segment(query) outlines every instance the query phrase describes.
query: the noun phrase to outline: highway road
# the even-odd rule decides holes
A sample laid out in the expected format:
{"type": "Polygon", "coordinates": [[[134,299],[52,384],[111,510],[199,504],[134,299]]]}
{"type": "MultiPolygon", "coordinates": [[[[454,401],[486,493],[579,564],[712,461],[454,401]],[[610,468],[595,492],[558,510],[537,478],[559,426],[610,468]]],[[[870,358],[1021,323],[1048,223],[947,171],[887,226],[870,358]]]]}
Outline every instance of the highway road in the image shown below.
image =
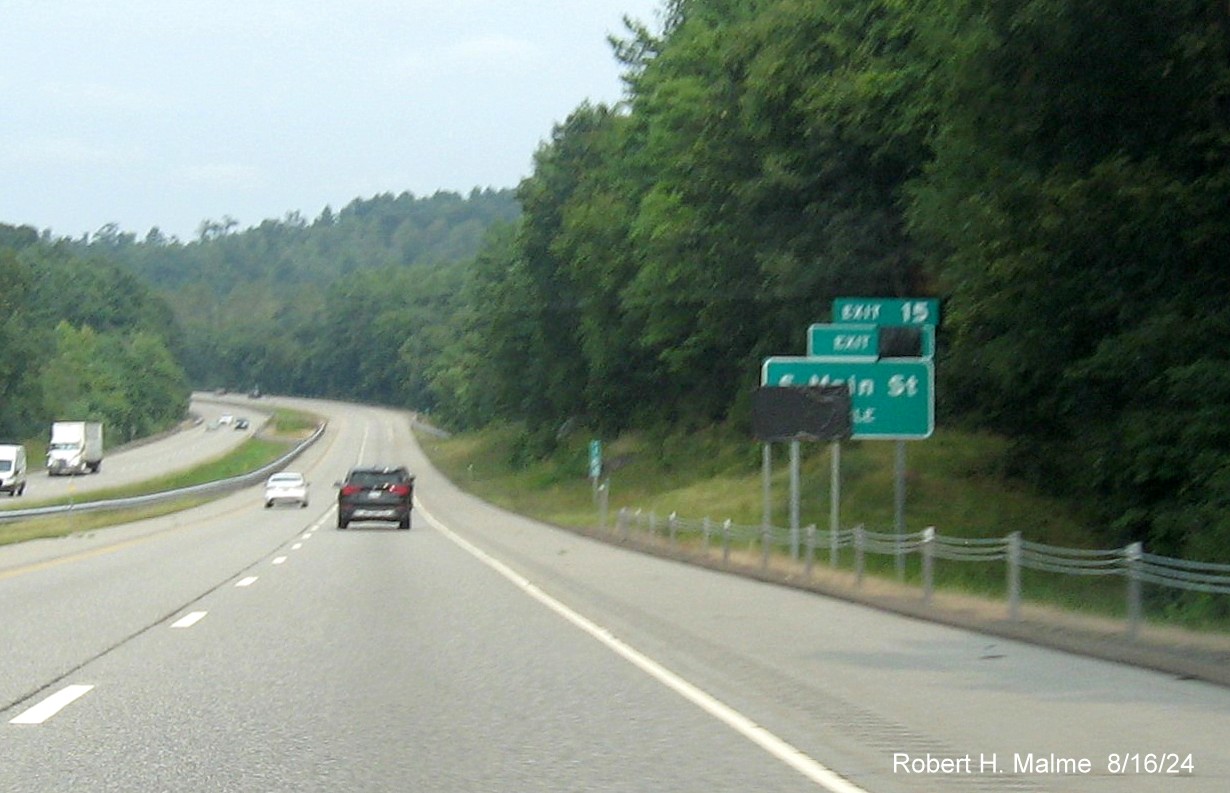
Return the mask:
{"type": "Polygon", "coordinates": [[[311,508],[263,509],[259,489],[243,491],[190,511],[77,537],[0,549],[0,791],[183,791],[758,791],[1224,791],[1230,788],[1230,690],[912,620],[831,599],[630,552],[515,516],[467,497],[431,469],[413,441],[406,413],[304,400],[279,400],[330,417],[327,434],[295,463],[314,483],[311,508]],[[405,462],[419,474],[414,528],[408,533],[377,523],[336,530],[330,487],[353,462],[405,462]]]}
{"type": "Polygon", "coordinates": [[[229,403],[204,394],[196,394],[190,405],[190,414],[200,420],[184,426],[153,443],[137,443],[114,449],[109,444],[107,433],[104,426],[104,461],[98,473],[72,476],[48,476],[42,458],[29,459],[28,484],[24,495],[16,498],[0,497],[0,509],[20,509],[36,503],[73,495],[84,500],[93,492],[131,484],[194,466],[225,455],[257,431],[270,415],[262,403],[237,397],[229,403]],[[224,414],[249,418],[249,429],[236,431],[232,426],[210,427],[224,414]]]}

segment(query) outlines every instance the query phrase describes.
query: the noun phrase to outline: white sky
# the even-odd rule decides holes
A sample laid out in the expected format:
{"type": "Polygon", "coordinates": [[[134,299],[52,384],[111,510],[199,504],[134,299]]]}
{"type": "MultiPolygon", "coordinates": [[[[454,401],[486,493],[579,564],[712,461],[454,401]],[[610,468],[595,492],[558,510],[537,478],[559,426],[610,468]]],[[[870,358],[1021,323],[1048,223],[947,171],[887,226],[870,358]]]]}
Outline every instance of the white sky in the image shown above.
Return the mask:
{"type": "Polygon", "coordinates": [[[531,171],[533,152],[582,101],[613,103],[622,97],[621,69],[605,39],[608,34],[625,35],[624,14],[658,29],[662,0],[0,0],[0,223],[27,225],[73,238],[112,222],[142,238],[152,226],[186,241],[194,238],[202,220],[232,216],[243,229],[297,210],[310,221],[328,204],[336,211],[355,198],[407,191],[426,197],[439,190],[513,187],[531,171]]]}

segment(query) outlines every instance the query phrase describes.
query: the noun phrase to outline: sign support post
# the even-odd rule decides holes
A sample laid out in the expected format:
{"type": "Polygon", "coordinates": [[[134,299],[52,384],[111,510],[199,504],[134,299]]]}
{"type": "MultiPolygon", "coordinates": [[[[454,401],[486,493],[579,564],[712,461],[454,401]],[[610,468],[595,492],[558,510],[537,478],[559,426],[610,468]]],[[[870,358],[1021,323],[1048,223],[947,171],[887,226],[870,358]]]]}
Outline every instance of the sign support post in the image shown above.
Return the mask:
{"type": "Polygon", "coordinates": [[[771,494],[772,443],[764,442],[762,450],[762,483],[763,503],[762,528],[767,529],[771,524],[772,517],[771,494]]]}
{"type": "Polygon", "coordinates": [[[904,565],[905,561],[902,549],[905,532],[906,471],[906,450],[905,441],[897,440],[895,452],[894,513],[895,530],[897,535],[895,551],[895,561],[898,580],[904,580],[904,565]]]}
{"type": "Polygon", "coordinates": [[[839,519],[840,499],[841,441],[835,441],[830,444],[831,456],[830,507],[830,566],[834,568],[837,566],[837,560],[839,544],[839,519]]]}
{"type": "MultiPolygon", "coordinates": [[[[876,347],[880,339],[867,330],[886,327],[915,328],[919,335],[919,348],[916,354],[929,362],[935,351],[935,328],[940,322],[940,303],[936,298],[879,298],[849,297],[834,299],[832,311],[833,326],[815,325],[809,332],[809,355],[831,349],[846,351],[876,347]]],[[[898,579],[904,580],[905,560],[903,552],[905,524],[906,478],[907,471],[905,438],[911,437],[907,432],[895,436],[894,490],[895,566],[898,579]]],[[[927,397],[931,402],[929,410],[933,416],[934,406],[933,390],[929,385],[927,397]]],[[[876,354],[883,357],[887,351],[876,348],[876,354]]]]}
{"type": "Polygon", "coordinates": [[[790,535],[792,561],[797,560],[799,556],[800,488],[800,442],[796,440],[791,442],[790,447],[790,535]]]}

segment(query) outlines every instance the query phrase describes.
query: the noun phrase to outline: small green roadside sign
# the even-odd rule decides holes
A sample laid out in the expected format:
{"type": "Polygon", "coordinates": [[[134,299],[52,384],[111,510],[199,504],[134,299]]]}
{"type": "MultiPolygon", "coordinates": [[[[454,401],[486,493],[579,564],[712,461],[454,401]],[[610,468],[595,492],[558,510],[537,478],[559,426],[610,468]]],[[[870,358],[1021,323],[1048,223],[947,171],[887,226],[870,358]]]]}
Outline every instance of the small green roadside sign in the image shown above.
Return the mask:
{"type": "Polygon", "coordinates": [[[591,440],[589,444],[588,471],[590,479],[596,480],[601,476],[602,468],[602,445],[600,440],[591,440]]]}

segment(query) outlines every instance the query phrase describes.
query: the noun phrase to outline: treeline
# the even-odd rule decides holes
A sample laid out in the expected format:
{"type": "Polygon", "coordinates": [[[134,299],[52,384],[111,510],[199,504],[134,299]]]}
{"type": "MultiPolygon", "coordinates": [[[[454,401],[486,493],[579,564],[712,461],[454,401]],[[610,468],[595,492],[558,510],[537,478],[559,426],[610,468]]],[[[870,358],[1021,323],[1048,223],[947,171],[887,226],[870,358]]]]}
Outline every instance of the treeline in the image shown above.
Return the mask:
{"type": "Polygon", "coordinates": [[[179,360],[183,341],[169,306],[134,276],[99,258],[80,257],[67,243],[48,243],[32,228],[0,225],[0,439],[15,443],[47,435],[52,420],[102,420],[109,446],[169,428],[185,415],[189,394],[188,382],[179,360]]]}
{"type": "Polygon", "coordinates": [[[153,230],[142,239],[111,226],[73,244],[85,252],[105,256],[156,289],[172,307],[186,340],[181,359],[192,382],[200,388],[261,389],[270,392],[339,397],[430,408],[435,398],[427,382],[427,363],[436,359],[450,339],[447,329],[468,263],[477,255],[491,226],[514,223],[520,211],[512,190],[474,190],[467,196],[445,191],[429,197],[386,194],[355,200],[336,212],[328,207],[310,221],[295,213],[242,230],[232,218],[202,222],[196,240],[184,242],[153,230]]]}
{"type": "Polygon", "coordinates": [[[527,454],[548,450],[563,427],[583,424],[608,436],[628,428],[685,430],[715,422],[744,422],[764,356],[803,353],[806,325],[827,319],[833,296],[939,296],[943,301],[937,367],[941,422],[992,430],[1013,440],[1005,470],[1095,511],[1107,541],[1145,540],[1153,552],[1224,559],[1230,528],[1230,243],[1230,6],[1194,0],[666,0],[659,27],[633,22],[611,45],[626,70],[627,100],[614,107],[584,104],[556,127],[535,155],[533,172],[514,192],[426,198],[384,197],[312,221],[270,222],[248,232],[208,223],[197,241],[114,239],[113,251],[170,299],[189,339],[183,357],[194,383],[234,385],[385,401],[434,411],[437,419],[463,428],[510,420],[525,426],[527,454]],[[465,223],[475,213],[465,244],[427,255],[417,235],[465,223]],[[398,222],[399,213],[437,208],[438,200],[459,213],[440,225],[398,222]]]}

